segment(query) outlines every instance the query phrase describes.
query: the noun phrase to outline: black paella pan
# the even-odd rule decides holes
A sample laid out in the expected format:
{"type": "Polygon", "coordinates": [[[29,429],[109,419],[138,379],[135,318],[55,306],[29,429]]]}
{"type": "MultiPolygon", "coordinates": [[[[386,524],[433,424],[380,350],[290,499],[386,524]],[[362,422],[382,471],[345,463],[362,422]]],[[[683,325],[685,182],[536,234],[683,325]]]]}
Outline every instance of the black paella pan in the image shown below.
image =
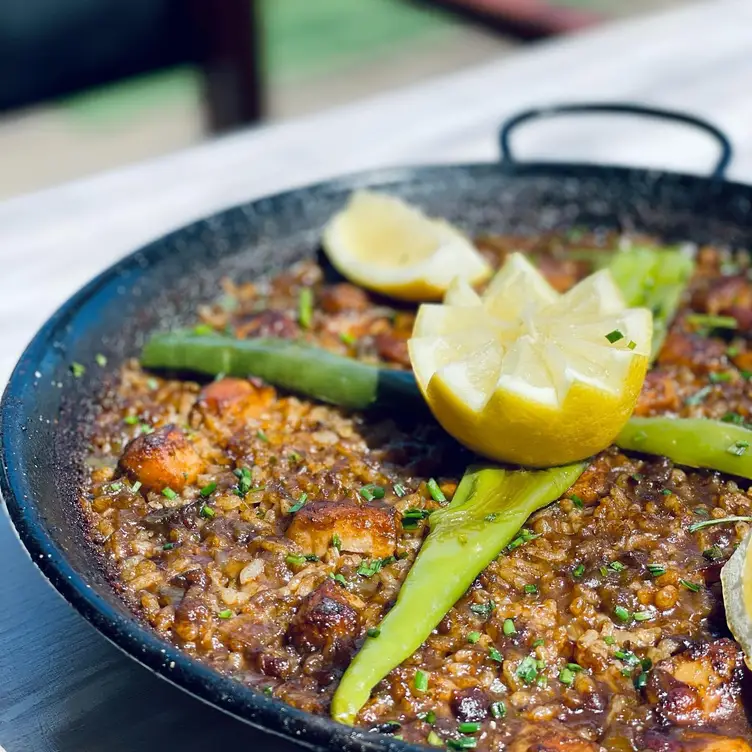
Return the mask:
{"type": "Polygon", "coordinates": [[[75,492],[81,480],[86,425],[102,386],[126,358],[136,355],[149,332],[189,321],[197,304],[215,295],[218,281],[227,274],[246,279],[274,271],[317,252],[320,229],[355,188],[372,187],[398,195],[473,233],[537,233],[579,226],[647,233],[669,241],[682,240],[731,246],[752,247],[752,187],[723,180],[732,148],[723,134],[711,125],[690,116],[633,105],[601,104],[561,106],[528,111],[507,122],[500,133],[501,163],[394,169],[368,172],[261,199],[192,224],[144,247],[102,273],[68,300],[37,333],[14,370],[0,405],[0,487],[13,523],[33,561],[69,603],[119,648],[167,680],[240,719],[314,749],[370,750],[406,749],[408,745],[388,737],[342,726],[324,717],[316,717],[254,692],[195,661],[161,639],[129,611],[110,585],[105,568],[86,536],[75,492]],[[583,164],[517,163],[510,147],[510,133],[525,121],[559,114],[603,112],[656,117],[703,130],[718,142],[720,155],[710,177],[583,164]],[[81,379],[70,378],[71,362],[91,362],[98,352],[108,357],[107,369],[89,369],[81,379]]]}

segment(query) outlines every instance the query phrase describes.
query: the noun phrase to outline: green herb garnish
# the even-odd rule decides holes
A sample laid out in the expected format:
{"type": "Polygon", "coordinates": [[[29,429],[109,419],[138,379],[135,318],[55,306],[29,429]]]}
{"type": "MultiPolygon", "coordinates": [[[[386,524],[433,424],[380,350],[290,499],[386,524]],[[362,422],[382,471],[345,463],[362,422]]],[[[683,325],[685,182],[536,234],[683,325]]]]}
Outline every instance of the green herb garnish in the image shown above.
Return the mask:
{"type": "Polygon", "coordinates": [[[161,492],[163,496],[170,500],[174,500],[178,494],[173,490],[169,487],[165,487],[161,492]]]}
{"type": "Polygon", "coordinates": [[[630,614],[628,610],[622,606],[617,605],[614,609],[614,616],[620,621],[624,623],[628,622],[630,619],[630,614]]]}
{"type": "Polygon", "coordinates": [[[311,326],[313,315],[313,293],[311,289],[307,287],[305,287],[300,290],[298,303],[298,319],[302,328],[309,329],[311,326]]]}
{"type": "Polygon", "coordinates": [[[685,579],[680,579],[679,582],[683,587],[692,592],[698,592],[701,590],[701,586],[685,579]]]}
{"type": "Polygon", "coordinates": [[[305,504],[307,500],[307,493],[301,493],[297,500],[289,509],[290,514],[294,513],[300,510],[305,504]]]}
{"type": "Polygon", "coordinates": [[[200,493],[201,497],[205,498],[209,496],[216,490],[217,486],[217,482],[211,482],[200,489],[200,493]]]}
{"type": "Polygon", "coordinates": [[[430,494],[434,501],[438,503],[443,504],[447,502],[446,497],[439,486],[437,482],[433,477],[427,483],[427,488],[430,494]]]}
{"type": "Polygon", "coordinates": [[[76,362],[71,362],[70,369],[72,374],[74,378],[79,378],[84,375],[86,371],[86,367],[80,363],[76,362]]]}
{"type": "Polygon", "coordinates": [[[719,524],[725,524],[739,522],[752,522],[752,516],[730,516],[730,517],[706,520],[691,524],[688,528],[688,533],[694,533],[704,528],[719,524]]]}
{"type": "Polygon", "coordinates": [[[101,367],[106,367],[108,360],[106,356],[98,352],[95,356],[95,362],[101,367]]]}
{"type": "Polygon", "coordinates": [[[414,682],[414,686],[417,691],[423,692],[428,689],[429,678],[429,674],[419,669],[415,672],[414,682]]]}
{"type": "Polygon", "coordinates": [[[375,499],[382,499],[385,495],[385,489],[381,486],[374,484],[367,484],[360,489],[359,494],[367,501],[372,501],[375,499]]]}
{"type": "Polygon", "coordinates": [[[609,333],[605,335],[607,340],[612,344],[617,342],[624,338],[624,334],[618,330],[614,330],[609,333]]]}

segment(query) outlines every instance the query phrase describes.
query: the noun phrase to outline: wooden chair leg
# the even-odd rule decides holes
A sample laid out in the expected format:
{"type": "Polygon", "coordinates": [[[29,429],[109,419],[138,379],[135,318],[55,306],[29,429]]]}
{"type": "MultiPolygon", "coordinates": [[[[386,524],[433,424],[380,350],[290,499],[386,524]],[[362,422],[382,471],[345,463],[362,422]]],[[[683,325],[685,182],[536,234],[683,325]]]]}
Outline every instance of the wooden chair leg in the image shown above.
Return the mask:
{"type": "Polygon", "coordinates": [[[264,91],[262,73],[259,26],[257,16],[257,3],[252,0],[189,0],[194,32],[194,41],[204,78],[204,92],[208,129],[214,133],[222,133],[257,122],[263,115],[264,91]]]}

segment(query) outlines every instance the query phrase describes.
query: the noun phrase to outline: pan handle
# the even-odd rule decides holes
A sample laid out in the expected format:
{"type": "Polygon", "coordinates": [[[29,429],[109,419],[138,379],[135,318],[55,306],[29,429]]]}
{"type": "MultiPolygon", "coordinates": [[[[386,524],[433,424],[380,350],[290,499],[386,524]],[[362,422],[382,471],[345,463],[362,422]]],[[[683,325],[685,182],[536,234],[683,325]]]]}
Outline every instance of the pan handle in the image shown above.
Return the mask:
{"type": "Polygon", "coordinates": [[[510,143],[510,137],[513,131],[525,122],[570,114],[612,113],[634,115],[677,122],[703,130],[717,141],[720,151],[720,155],[711,174],[712,178],[720,179],[724,177],[725,172],[732,158],[733,148],[727,136],[714,125],[700,118],[680,112],[659,108],[627,103],[579,103],[556,105],[529,109],[507,120],[501,127],[499,134],[499,141],[502,165],[510,166],[518,163],[514,156],[510,143]]]}

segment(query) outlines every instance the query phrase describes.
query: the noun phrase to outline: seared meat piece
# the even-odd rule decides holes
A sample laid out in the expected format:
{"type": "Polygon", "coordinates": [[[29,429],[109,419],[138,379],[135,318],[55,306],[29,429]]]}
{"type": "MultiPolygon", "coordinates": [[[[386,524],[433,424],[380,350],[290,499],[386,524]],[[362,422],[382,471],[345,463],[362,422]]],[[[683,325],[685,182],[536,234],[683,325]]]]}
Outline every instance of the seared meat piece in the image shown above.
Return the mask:
{"type": "Polygon", "coordinates": [[[336,314],[346,311],[361,312],[366,310],[369,305],[368,295],[364,290],[349,283],[341,283],[327,287],[322,291],[320,299],[320,305],[323,311],[327,313],[336,314]]]}
{"type": "Polygon", "coordinates": [[[295,515],[286,533],[287,537],[296,542],[303,551],[321,556],[325,555],[335,534],[340,538],[342,551],[365,554],[373,558],[384,558],[394,554],[397,536],[397,523],[395,511],[390,507],[383,505],[378,506],[369,504],[360,505],[349,502],[329,502],[315,501],[305,504],[295,515]]]}
{"type": "Polygon", "coordinates": [[[718,370],[723,367],[723,360],[726,350],[726,345],[720,340],[712,339],[696,334],[673,331],[667,337],[658,357],[658,365],[672,365],[685,366],[697,373],[705,373],[711,371],[718,370]]]}
{"type": "Polygon", "coordinates": [[[647,688],[648,700],[656,705],[656,711],[667,723],[683,726],[696,726],[723,721],[741,708],[742,653],[736,643],[726,638],[699,644],[682,653],[658,662],[651,673],[647,688]]]}
{"type": "Polygon", "coordinates": [[[679,734],[668,735],[662,732],[650,730],[645,735],[643,747],[651,752],[752,752],[752,748],[744,739],[721,736],[715,734],[695,733],[688,731],[684,731],[679,734]]]}
{"type": "Polygon", "coordinates": [[[174,425],[168,425],[150,434],[139,436],[127,445],[120,460],[120,466],[126,473],[142,483],[145,490],[161,492],[165,487],[180,493],[187,485],[194,484],[203,467],[203,462],[181,430],[174,425]]]}
{"type": "Polygon", "coordinates": [[[588,262],[578,261],[573,259],[555,258],[549,255],[541,255],[536,261],[536,265],[551,286],[559,292],[566,292],[588,273],[588,262]]]}
{"type": "Polygon", "coordinates": [[[586,505],[594,504],[603,496],[607,493],[610,485],[609,477],[610,467],[606,458],[602,457],[597,457],[590,465],[569,490],[566,495],[579,497],[586,505]]]}
{"type": "Polygon", "coordinates": [[[455,690],[452,694],[450,705],[453,713],[459,722],[479,722],[485,720],[488,714],[490,704],[490,700],[486,692],[479,687],[470,687],[462,690],[455,690]]]}
{"type": "Polygon", "coordinates": [[[647,373],[635,411],[637,416],[647,416],[668,411],[676,412],[681,408],[682,402],[677,389],[675,374],[664,369],[658,369],[647,373]]]}
{"type": "Polygon", "coordinates": [[[706,288],[697,291],[692,298],[692,305],[694,309],[717,315],[728,315],[737,319],[740,329],[745,330],[752,326],[752,282],[744,276],[731,276],[727,277],[718,277],[712,280],[706,288]]]}
{"type": "Polygon", "coordinates": [[[356,607],[356,603],[348,591],[332,579],[327,579],[304,600],[298,612],[293,618],[287,631],[287,640],[301,654],[321,652],[327,660],[335,664],[346,663],[354,652],[356,639],[360,630],[360,614],[356,607]]]}
{"type": "Polygon", "coordinates": [[[404,366],[410,366],[410,362],[407,345],[407,341],[409,337],[409,333],[405,336],[400,336],[399,333],[391,332],[376,335],[375,339],[375,343],[379,356],[385,360],[400,364],[404,366]]]}
{"type": "Polygon", "coordinates": [[[251,316],[237,327],[236,334],[239,338],[268,337],[290,339],[296,337],[299,332],[298,324],[284,312],[272,310],[265,310],[251,316]]]}
{"type": "Polygon", "coordinates": [[[599,746],[569,732],[563,727],[542,724],[538,726],[528,726],[511,742],[508,748],[509,752],[598,752],[599,746]]]}
{"type": "Polygon", "coordinates": [[[227,377],[211,383],[202,389],[196,403],[195,409],[203,414],[210,413],[231,422],[244,423],[260,416],[273,402],[275,395],[275,390],[271,387],[255,383],[242,379],[227,377]]]}

